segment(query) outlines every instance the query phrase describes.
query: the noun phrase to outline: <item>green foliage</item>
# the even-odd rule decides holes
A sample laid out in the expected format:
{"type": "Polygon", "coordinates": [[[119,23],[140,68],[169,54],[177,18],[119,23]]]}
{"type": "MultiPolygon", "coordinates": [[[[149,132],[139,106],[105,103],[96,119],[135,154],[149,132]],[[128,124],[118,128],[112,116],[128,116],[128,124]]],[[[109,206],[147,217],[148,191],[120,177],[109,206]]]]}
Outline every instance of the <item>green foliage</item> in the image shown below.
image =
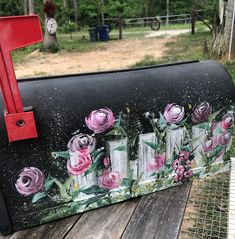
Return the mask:
{"type": "Polygon", "coordinates": [[[18,15],[24,14],[23,13],[23,4],[22,2],[24,1],[18,0],[1,0],[0,3],[0,16],[18,15]]]}

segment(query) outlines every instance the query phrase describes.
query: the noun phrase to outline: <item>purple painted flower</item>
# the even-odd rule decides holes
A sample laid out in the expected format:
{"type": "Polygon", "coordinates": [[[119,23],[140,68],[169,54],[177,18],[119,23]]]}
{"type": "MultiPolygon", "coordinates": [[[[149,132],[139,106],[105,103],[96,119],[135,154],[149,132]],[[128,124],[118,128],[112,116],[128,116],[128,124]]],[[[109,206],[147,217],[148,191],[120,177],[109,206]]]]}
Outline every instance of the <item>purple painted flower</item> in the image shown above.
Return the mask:
{"type": "Polygon", "coordinates": [[[166,159],[165,154],[158,154],[154,156],[147,166],[147,170],[150,172],[158,171],[164,166],[165,162],[166,159]]]}
{"type": "Polygon", "coordinates": [[[177,159],[175,160],[174,161],[172,165],[172,167],[175,171],[176,170],[178,166],[179,166],[181,161],[177,159]]]}
{"type": "Polygon", "coordinates": [[[174,181],[177,182],[179,182],[183,180],[184,176],[179,174],[176,174],[174,177],[174,181]]]}
{"type": "Polygon", "coordinates": [[[96,133],[101,133],[111,128],[113,128],[115,121],[115,117],[112,111],[108,108],[106,108],[97,110],[91,112],[89,116],[85,118],[85,122],[86,122],[88,128],[96,133]]]}
{"type": "Polygon", "coordinates": [[[77,153],[70,153],[70,158],[67,162],[67,166],[68,172],[75,176],[80,175],[84,173],[88,170],[92,163],[92,161],[90,155],[81,155],[77,153]]]}
{"type": "Polygon", "coordinates": [[[211,152],[218,144],[218,140],[217,137],[214,137],[208,140],[202,145],[203,151],[205,153],[211,152]]]}
{"type": "Polygon", "coordinates": [[[229,114],[226,114],[222,119],[221,125],[224,130],[226,130],[230,128],[234,125],[234,119],[233,115],[229,114]]]}
{"type": "Polygon", "coordinates": [[[223,145],[228,145],[231,141],[232,138],[230,133],[224,133],[222,134],[218,137],[218,141],[220,145],[225,146],[223,145]]]}
{"type": "Polygon", "coordinates": [[[186,171],[184,166],[183,165],[179,165],[176,170],[175,169],[176,174],[180,175],[184,175],[185,170],[186,171]]]}
{"type": "Polygon", "coordinates": [[[184,107],[182,107],[174,103],[170,104],[167,104],[167,105],[164,111],[164,116],[166,121],[171,124],[179,123],[183,118],[185,114],[184,109],[184,107]]]}
{"type": "Polygon", "coordinates": [[[192,170],[189,170],[185,172],[184,175],[185,178],[189,178],[193,176],[193,174],[192,170]]]}
{"type": "Polygon", "coordinates": [[[189,159],[191,153],[187,151],[182,151],[179,153],[179,157],[178,160],[182,161],[186,160],[190,160],[189,159]]]}
{"type": "Polygon", "coordinates": [[[193,122],[196,123],[197,123],[208,120],[208,119],[212,112],[212,108],[210,104],[207,102],[203,102],[193,108],[192,119],[193,122]]]}
{"type": "Polygon", "coordinates": [[[192,164],[190,160],[189,159],[186,163],[186,167],[188,168],[192,168],[192,164]]]}
{"type": "Polygon", "coordinates": [[[110,189],[114,189],[120,186],[122,179],[121,173],[116,171],[111,171],[113,172],[107,171],[105,172],[98,178],[98,182],[99,186],[105,189],[112,190],[110,189]]]}
{"type": "Polygon", "coordinates": [[[192,170],[191,172],[192,164],[190,158],[191,152],[187,151],[181,151],[179,154],[177,159],[175,159],[172,165],[172,169],[173,168],[176,175],[174,177],[174,181],[177,182],[185,180],[192,176],[192,170]]]}
{"type": "Polygon", "coordinates": [[[103,164],[107,169],[109,167],[110,163],[110,159],[111,158],[107,157],[103,159],[103,164]]]}
{"type": "Polygon", "coordinates": [[[45,177],[43,173],[38,169],[34,167],[27,167],[29,168],[24,168],[19,175],[19,177],[15,185],[16,188],[19,193],[26,196],[37,193],[38,192],[42,190],[44,185],[45,179],[45,177]]]}
{"type": "Polygon", "coordinates": [[[82,155],[86,155],[91,153],[95,148],[96,144],[96,142],[95,138],[86,134],[77,134],[79,135],[75,135],[69,142],[67,147],[70,152],[76,152],[82,155]]]}

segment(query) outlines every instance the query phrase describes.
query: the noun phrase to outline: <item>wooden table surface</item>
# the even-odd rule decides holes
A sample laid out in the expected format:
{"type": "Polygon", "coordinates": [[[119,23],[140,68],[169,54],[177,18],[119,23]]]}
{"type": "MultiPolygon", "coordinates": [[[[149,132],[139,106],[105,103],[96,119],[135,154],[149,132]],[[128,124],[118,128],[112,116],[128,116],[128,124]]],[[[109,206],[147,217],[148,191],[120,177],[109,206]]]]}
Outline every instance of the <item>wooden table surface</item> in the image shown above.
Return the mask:
{"type": "Polygon", "coordinates": [[[0,236],[0,239],[104,239],[120,239],[173,239],[178,238],[178,236],[190,189],[191,184],[186,184],[175,187],[125,202],[94,210],[71,217],[47,224],[17,232],[12,235],[6,236],[0,236]]]}

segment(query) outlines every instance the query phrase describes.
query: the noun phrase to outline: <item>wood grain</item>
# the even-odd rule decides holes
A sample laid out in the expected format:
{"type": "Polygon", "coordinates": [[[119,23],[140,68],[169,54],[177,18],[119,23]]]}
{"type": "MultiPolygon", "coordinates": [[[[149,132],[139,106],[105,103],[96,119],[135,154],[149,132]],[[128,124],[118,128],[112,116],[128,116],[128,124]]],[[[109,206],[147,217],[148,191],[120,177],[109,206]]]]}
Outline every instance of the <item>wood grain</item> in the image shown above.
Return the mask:
{"type": "Polygon", "coordinates": [[[65,237],[65,236],[71,229],[81,216],[82,215],[78,215],[71,217],[67,218],[57,221],[39,226],[14,233],[10,238],[11,239],[61,239],[65,237]]]}
{"type": "Polygon", "coordinates": [[[188,196],[190,189],[190,184],[187,184],[171,188],[148,196],[142,197],[124,233],[123,234],[122,239],[146,239],[144,238],[153,239],[176,239],[178,236],[188,196]]]}
{"type": "Polygon", "coordinates": [[[96,210],[85,213],[80,219],[66,237],[66,239],[96,239],[113,239],[120,238],[128,223],[140,199],[135,199],[123,203],[119,203],[111,206],[106,207],[96,210]]]}

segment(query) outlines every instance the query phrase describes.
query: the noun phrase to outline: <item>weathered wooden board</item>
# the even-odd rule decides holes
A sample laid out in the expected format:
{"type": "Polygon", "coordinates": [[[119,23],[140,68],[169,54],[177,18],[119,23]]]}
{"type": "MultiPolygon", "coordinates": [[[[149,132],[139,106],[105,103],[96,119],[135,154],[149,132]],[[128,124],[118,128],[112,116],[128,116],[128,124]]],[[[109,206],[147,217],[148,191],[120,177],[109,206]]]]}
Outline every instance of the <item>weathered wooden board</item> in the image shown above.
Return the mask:
{"type": "Polygon", "coordinates": [[[77,238],[86,239],[105,239],[103,238],[111,239],[115,239],[120,238],[128,223],[140,199],[135,199],[127,202],[114,205],[85,213],[76,224],[66,237],[66,239],[79,239],[77,238]]]}
{"type": "Polygon", "coordinates": [[[86,239],[117,239],[121,238],[126,239],[150,238],[163,239],[167,238],[172,239],[177,238],[184,212],[190,188],[190,184],[186,184],[169,189],[143,197],[99,209],[51,223],[18,232],[17,232],[11,236],[0,236],[0,239],[42,239],[46,238],[55,239],[86,239]]]}
{"type": "Polygon", "coordinates": [[[143,197],[142,198],[138,205],[121,239],[136,239],[140,238],[157,239],[176,239],[180,228],[187,200],[190,189],[190,184],[187,184],[176,187],[143,197]]]}
{"type": "Polygon", "coordinates": [[[78,221],[82,214],[71,217],[51,223],[25,230],[17,232],[10,237],[9,239],[61,239],[65,237],[67,233],[68,233],[77,221],[78,221]]]}

